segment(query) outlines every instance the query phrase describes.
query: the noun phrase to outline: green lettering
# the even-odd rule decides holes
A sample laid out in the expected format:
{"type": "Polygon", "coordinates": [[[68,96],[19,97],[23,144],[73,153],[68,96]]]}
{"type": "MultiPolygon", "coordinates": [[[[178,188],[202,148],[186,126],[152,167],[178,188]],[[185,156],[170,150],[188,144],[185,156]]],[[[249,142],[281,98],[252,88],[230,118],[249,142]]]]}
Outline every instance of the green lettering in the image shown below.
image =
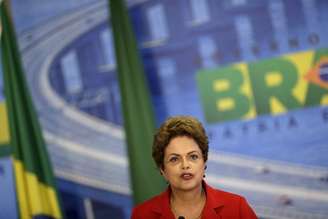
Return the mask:
{"type": "Polygon", "coordinates": [[[270,99],[273,97],[277,99],[282,105],[288,109],[298,108],[302,106],[293,95],[292,90],[296,84],[298,77],[297,70],[292,63],[287,60],[279,58],[267,60],[256,63],[249,63],[249,73],[251,81],[252,87],[256,108],[257,114],[267,114],[271,113],[270,99]]]}
{"type": "Polygon", "coordinates": [[[206,119],[210,123],[218,122],[235,119],[239,119],[249,111],[250,106],[248,97],[244,95],[241,91],[241,86],[243,83],[243,78],[242,73],[237,69],[232,67],[228,67],[223,69],[218,70],[206,71],[202,71],[198,73],[197,77],[198,85],[200,92],[204,110],[206,119]]]}

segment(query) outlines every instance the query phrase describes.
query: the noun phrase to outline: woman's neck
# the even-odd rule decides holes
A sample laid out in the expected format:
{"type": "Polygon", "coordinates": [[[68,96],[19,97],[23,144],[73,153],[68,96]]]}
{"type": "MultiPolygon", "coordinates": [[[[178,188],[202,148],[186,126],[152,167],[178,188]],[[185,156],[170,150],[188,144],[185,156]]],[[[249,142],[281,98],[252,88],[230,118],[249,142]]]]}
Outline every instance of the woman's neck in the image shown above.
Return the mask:
{"type": "Polygon", "coordinates": [[[203,190],[202,185],[199,186],[199,187],[193,190],[186,191],[182,190],[176,190],[172,188],[171,197],[171,202],[173,202],[177,205],[183,206],[184,205],[189,205],[195,203],[197,203],[205,197],[205,194],[203,190]]]}
{"type": "Polygon", "coordinates": [[[178,216],[182,216],[187,219],[197,219],[201,218],[202,211],[205,205],[206,201],[206,195],[201,185],[199,188],[192,190],[188,191],[174,190],[173,188],[170,199],[170,203],[171,209],[176,219],[180,217],[178,216]]]}

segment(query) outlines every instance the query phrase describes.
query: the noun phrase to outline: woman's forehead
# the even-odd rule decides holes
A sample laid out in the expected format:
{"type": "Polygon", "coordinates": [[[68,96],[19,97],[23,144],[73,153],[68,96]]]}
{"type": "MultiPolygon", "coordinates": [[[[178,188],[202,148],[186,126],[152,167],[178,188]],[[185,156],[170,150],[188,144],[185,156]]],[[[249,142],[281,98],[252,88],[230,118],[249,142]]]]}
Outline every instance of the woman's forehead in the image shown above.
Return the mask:
{"type": "Polygon", "coordinates": [[[172,153],[179,154],[187,154],[194,151],[199,152],[201,151],[197,143],[193,138],[186,136],[179,136],[172,138],[165,150],[165,154],[167,155],[172,153]]]}

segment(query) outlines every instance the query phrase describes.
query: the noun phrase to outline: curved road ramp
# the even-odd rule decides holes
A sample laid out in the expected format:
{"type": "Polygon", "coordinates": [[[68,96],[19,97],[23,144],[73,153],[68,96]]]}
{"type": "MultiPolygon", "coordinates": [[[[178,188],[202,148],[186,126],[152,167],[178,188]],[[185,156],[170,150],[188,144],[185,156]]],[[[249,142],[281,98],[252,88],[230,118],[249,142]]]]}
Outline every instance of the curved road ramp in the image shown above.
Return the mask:
{"type": "MultiPolygon", "coordinates": [[[[114,124],[108,123],[84,113],[65,102],[52,88],[49,81],[49,69],[55,57],[65,48],[84,34],[91,31],[94,27],[107,21],[108,15],[106,1],[99,1],[98,3],[82,8],[25,32],[20,35],[19,41],[28,82],[31,88],[33,99],[37,109],[57,177],[80,184],[103,190],[127,195],[131,194],[129,181],[128,162],[125,149],[124,133],[121,128],[114,124]]],[[[272,161],[215,151],[211,153],[208,164],[208,169],[206,177],[207,181],[214,186],[245,195],[259,216],[267,218],[296,218],[300,219],[311,218],[319,219],[327,218],[328,212],[328,170],[305,166],[296,166],[292,164],[272,161]]]]}

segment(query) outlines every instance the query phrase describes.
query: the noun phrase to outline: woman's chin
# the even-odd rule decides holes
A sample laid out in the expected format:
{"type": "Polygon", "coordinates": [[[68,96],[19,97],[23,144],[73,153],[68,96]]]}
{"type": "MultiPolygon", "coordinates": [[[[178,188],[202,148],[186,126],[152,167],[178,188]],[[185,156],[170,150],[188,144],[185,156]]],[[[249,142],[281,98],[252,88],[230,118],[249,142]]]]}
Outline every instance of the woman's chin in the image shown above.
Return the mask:
{"type": "Polygon", "coordinates": [[[176,186],[176,189],[180,190],[187,191],[193,190],[197,188],[201,185],[201,184],[202,183],[195,180],[183,180],[179,183],[180,184],[176,186]]]}

